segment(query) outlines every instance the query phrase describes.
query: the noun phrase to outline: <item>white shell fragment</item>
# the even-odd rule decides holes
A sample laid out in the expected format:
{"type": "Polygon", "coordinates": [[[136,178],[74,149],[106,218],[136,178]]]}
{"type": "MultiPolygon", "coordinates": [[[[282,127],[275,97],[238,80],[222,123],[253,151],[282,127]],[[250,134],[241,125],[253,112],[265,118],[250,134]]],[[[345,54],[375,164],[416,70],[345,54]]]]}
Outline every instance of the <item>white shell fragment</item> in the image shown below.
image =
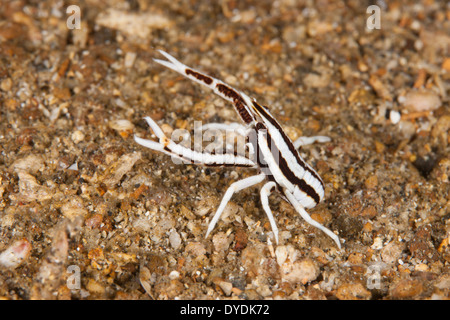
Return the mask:
{"type": "Polygon", "coordinates": [[[399,98],[399,102],[401,102],[404,107],[410,112],[414,112],[433,111],[441,106],[441,101],[438,95],[434,92],[430,90],[411,90],[404,96],[399,98]]]}
{"type": "Polygon", "coordinates": [[[99,14],[96,21],[98,25],[113,29],[118,30],[128,35],[143,39],[147,39],[150,35],[152,29],[160,29],[171,26],[171,21],[164,16],[156,13],[146,12],[148,13],[132,13],[125,11],[113,9],[108,9],[99,14]]]}
{"type": "Polygon", "coordinates": [[[124,119],[116,119],[118,120],[113,120],[109,122],[109,127],[114,130],[121,132],[122,131],[130,131],[134,129],[134,125],[128,120],[124,119]]]}
{"type": "Polygon", "coordinates": [[[29,256],[32,248],[31,244],[25,239],[16,241],[0,254],[0,265],[5,267],[14,269],[21,265],[29,256]]]}
{"type": "Polygon", "coordinates": [[[393,110],[391,110],[389,114],[389,118],[391,122],[391,123],[395,124],[399,123],[400,119],[401,121],[401,116],[400,112],[393,110]]]}

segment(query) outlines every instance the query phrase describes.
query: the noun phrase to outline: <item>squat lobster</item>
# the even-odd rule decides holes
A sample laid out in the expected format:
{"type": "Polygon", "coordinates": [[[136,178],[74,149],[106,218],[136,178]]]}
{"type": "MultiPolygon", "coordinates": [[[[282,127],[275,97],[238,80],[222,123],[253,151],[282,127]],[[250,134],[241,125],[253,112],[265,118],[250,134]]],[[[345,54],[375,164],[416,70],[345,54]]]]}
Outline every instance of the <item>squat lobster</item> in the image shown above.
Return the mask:
{"type": "Polygon", "coordinates": [[[208,227],[206,237],[210,234],[230,199],[234,193],[267,180],[261,189],[260,194],[263,208],[267,215],[276,241],[278,244],[278,229],[270,207],[268,197],[275,187],[306,221],[324,232],[333,239],[340,250],[341,244],[337,235],[310,217],[304,208],[313,208],[324,198],[324,189],[323,182],[315,170],[308,165],[300,155],[297,149],[301,146],[315,142],[326,142],[331,140],[327,137],[321,136],[299,138],[293,143],[267,108],[258,104],[256,100],[220,81],[191,68],[183,64],[164,51],[159,50],[169,61],[154,59],[154,61],[181,74],[190,79],[211,89],[218,95],[232,103],[245,125],[233,123],[229,125],[217,123],[211,123],[203,126],[202,129],[232,129],[247,137],[248,141],[247,145],[256,157],[252,159],[240,155],[227,153],[221,154],[203,153],[186,148],[166,137],[159,126],[149,117],[144,117],[160,142],[143,139],[135,136],[135,141],[142,146],[159,151],[180,159],[208,166],[227,166],[250,167],[259,169],[260,173],[235,182],[230,185],[208,227]]]}

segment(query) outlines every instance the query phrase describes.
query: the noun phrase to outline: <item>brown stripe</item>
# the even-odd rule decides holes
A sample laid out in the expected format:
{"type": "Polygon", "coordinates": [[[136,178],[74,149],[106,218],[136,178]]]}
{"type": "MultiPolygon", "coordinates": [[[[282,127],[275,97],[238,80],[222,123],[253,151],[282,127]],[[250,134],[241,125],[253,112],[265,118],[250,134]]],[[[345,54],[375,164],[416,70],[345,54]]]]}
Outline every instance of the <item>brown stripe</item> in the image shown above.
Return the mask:
{"type": "Polygon", "coordinates": [[[220,83],[216,85],[217,90],[225,96],[232,100],[234,104],[236,109],[244,122],[247,124],[252,122],[253,120],[253,116],[246,110],[245,106],[245,102],[241,96],[240,94],[239,94],[231,88],[223,84],[220,83]]]}
{"type": "Polygon", "coordinates": [[[198,164],[210,167],[253,167],[253,165],[238,164],[234,164],[212,163],[200,163],[198,164]]]}
{"type": "Polygon", "coordinates": [[[207,76],[192,70],[187,68],[185,71],[185,72],[187,75],[191,75],[195,77],[197,79],[201,81],[202,81],[208,85],[211,85],[213,81],[213,79],[207,76]]]}
{"type": "Polygon", "coordinates": [[[257,109],[271,124],[277,128],[286,144],[291,152],[293,154],[300,166],[302,166],[305,171],[307,171],[323,185],[323,182],[320,176],[306,164],[303,160],[299,155],[298,152],[277,121],[270,115],[264,110],[264,108],[255,101],[253,101],[253,104],[257,109]]]}
{"type": "Polygon", "coordinates": [[[275,159],[278,159],[278,164],[282,172],[287,179],[292,183],[300,188],[300,190],[304,192],[310,197],[318,204],[320,201],[320,196],[313,187],[306,183],[306,181],[297,177],[288,166],[287,161],[283,157],[281,153],[273,141],[266,127],[261,123],[259,126],[257,123],[256,130],[258,131],[263,129],[266,136],[267,141],[269,149],[272,153],[275,159]]]}

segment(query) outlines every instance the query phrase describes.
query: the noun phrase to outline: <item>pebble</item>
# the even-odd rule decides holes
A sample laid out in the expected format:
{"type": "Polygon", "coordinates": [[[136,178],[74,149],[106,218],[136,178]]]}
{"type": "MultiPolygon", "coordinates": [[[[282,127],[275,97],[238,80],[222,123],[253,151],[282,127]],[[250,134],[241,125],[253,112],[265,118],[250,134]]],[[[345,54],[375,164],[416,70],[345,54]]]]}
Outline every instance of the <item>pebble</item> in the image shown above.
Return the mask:
{"type": "Polygon", "coordinates": [[[89,278],[87,285],[86,283],[86,288],[90,293],[102,295],[105,293],[105,288],[102,284],[95,280],[91,278],[90,280],[89,278]]]}
{"type": "Polygon", "coordinates": [[[181,246],[182,241],[180,236],[178,232],[173,229],[172,229],[169,235],[169,241],[172,248],[177,249],[181,246]]]}
{"type": "Polygon", "coordinates": [[[305,258],[299,261],[291,262],[286,262],[280,267],[282,279],[291,283],[300,283],[305,284],[316,279],[319,275],[320,271],[318,266],[316,262],[309,258],[305,258]]]}
{"type": "Polygon", "coordinates": [[[442,143],[444,146],[448,144],[448,137],[450,137],[447,132],[450,130],[450,115],[442,115],[437,121],[432,128],[431,132],[431,136],[434,138],[442,137],[442,143]]]}
{"type": "Polygon", "coordinates": [[[124,67],[126,68],[130,68],[132,67],[137,56],[136,52],[127,52],[124,59],[124,67]]]}
{"type": "Polygon", "coordinates": [[[19,196],[21,200],[29,202],[30,201],[37,201],[35,200],[41,201],[48,200],[52,198],[53,194],[49,188],[45,186],[41,186],[37,181],[35,177],[28,173],[24,171],[18,171],[19,183],[19,196]]]}
{"type": "Polygon", "coordinates": [[[441,106],[441,101],[438,95],[433,91],[425,89],[420,89],[418,90],[412,90],[406,93],[406,95],[399,97],[399,101],[403,106],[406,109],[410,112],[414,112],[431,111],[435,110],[441,106]]]}
{"type": "Polygon", "coordinates": [[[331,78],[330,74],[326,73],[319,75],[315,73],[308,73],[303,79],[303,81],[307,87],[314,88],[323,88],[327,87],[331,80],[331,78]]]}
{"type": "Polygon", "coordinates": [[[450,72],[450,58],[445,58],[443,63],[442,64],[442,69],[447,70],[445,71],[450,72]]]}
{"type": "Polygon", "coordinates": [[[11,89],[13,84],[11,78],[7,78],[3,80],[2,80],[0,84],[0,89],[5,92],[9,92],[11,89]]]}
{"type": "Polygon", "coordinates": [[[232,283],[225,281],[218,281],[216,284],[220,287],[226,296],[230,296],[232,292],[233,287],[232,283]]]}
{"type": "Polygon", "coordinates": [[[277,247],[275,250],[276,259],[279,266],[282,266],[286,260],[288,255],[288,250],[287,246],[277,246],[277,247]]]}
{"type": "Polygon", "coordinates": [[[381,257],[383,261],[389,264],[393,264],[397,262],[399,258],[400,258],[403,251],[403,246],[393,241],[384,246],[381,251],[381,257]]]}
{"type": "Polygon", "coordinates": [[[248,276],[254,276],[259,274],[263,274],[267,271],[264,267],[264,263],[266,256],[265,251],[266,245],[253,245],[251,246],[247,246],[243,251],[242,249],[241,258],[242,264],[247,273],[248,276]]]}
{"type": "Polygon", "coordinates": [[[174,280],[179,279],[180,275],[180,273],[178,271],[174,270],[175,271],[171,271],[169,274],[169,278],[170,280],[174,280]]]}
{"type": "Polygon", "coordinates": [[[32,247],[28,240],[23,239],[14,242],[5,250],[0,254],[0,265],[4,267],[12,269],[16,268],[26,261],[30,255],[32,247]]]}
{"type": "Polygon", "coordinates": [[[383,248],[383,242],[382,238],[378,237],[377,236],[374,240],[372,245],[371,248],[375,250],[378,250],[383,248]]]}
{"type": "Polygon", "coordinates": [[[123,119],[116,119],[118,120],[113,120],[108,123],[109,127],[119,132],[130,131],[131,131],[134,129],[134,125],[129,120],[123,119]]]}
{"type": "Polygon", "coordinates": [[[422,282],[418,280],[407,279],[403,279],[394,285],[390,291],[391,296],[395,299],[410,299],[415,297],[422,293],[424,289],[422,282]]]}
{"type": "Polygon", "coordinates": [[[81,142],[85,139],[85,137],[84,133],[79,130],[77,130],[72,133],[71,138],[74,143],[77,144],[81,142]]]}
{"type": "Polygon", "coordinates": [[[79,216],[84,217],[88,214],[88,210],[85,207],[82,198],[77,196],[72,196],[71,198],[67,199],[65,203],[61,206],[61,213],[66,217],[73,221],[75,218],[79,216]]]}
{"type": "Polygon", "coordinates": [[[392,110],[389,114],[389,118],[391,122],[391,123],[395,124],[399,123],[399,122],[401,119],[401,113],[395,110],[392,110]]]}
{"type": "Polygon", "coordinates": [[[31,154],[27,156],[19,159],[15,161],[12,165],[13,170],[17,172],[21,170],[25,171],[31,174],[35,174],[39,171],[40,171],[44,170],[45,166],[44,161],[41,155],[33,154],[31,154]]]}
{"type": "Polygon", "coordinates": [[[188,253],[193,256],[197,257],[205,254],[206,252],[206,250],[205,245],[199,242],[190,242],[192,243],[187,244],[185,250],[188,253]]]}
{"type": "Polygon", "coordinates": [[[375,189],[377,187],[378,183],[378,179],[376,174],[374,174],[370,176],[364,182],[367,189],[375,189]]]}
{"type": "Polygon", "coordinates": [[[158,14],[149,12],[141,13],[135,13],[114,9],[108,9],[108,10],[101,12],[97,17],[96,23],[101,26],[118,30],[132,37],[136,37],[142,39],[149,39],[152,29],[159,29],[168,27],[172,24],[165,16],[158,14]]]}
{"type": "Polygon", "coordinates": [[[215,250],[219,252],[223,252],[227,250],[228,250],[231,240],[229,236],[225,233],[223,232],[219,232],[215,234],[212,239],[215,250]]]}
{"type": "Polygon", "coordinates": [[[124,175],[130,171],[134,165],[141,157],[141,152],[135,152],[133,153],[129,153],[122,156],[115,162],[109,166],[103,175],[101,179],[104,184],[110,188],[114,188],[120,181],[124,175]]]}
{"type": "Polygon", "coordinates": [[[336,293],[336,297],[341,300],[366,300],[370,299],[372,295],[370,291],[369,291],[360,283],[347,283],[342,285],[338,288],[336,293]]]}
{"type": "Polygon", "coordinates": [[[372,74],[369,79],[369,83],[380,98],[381,98],[388,101],[392,101],[392,96],[390,92],[383,82],[376,74],[372,74]]]}

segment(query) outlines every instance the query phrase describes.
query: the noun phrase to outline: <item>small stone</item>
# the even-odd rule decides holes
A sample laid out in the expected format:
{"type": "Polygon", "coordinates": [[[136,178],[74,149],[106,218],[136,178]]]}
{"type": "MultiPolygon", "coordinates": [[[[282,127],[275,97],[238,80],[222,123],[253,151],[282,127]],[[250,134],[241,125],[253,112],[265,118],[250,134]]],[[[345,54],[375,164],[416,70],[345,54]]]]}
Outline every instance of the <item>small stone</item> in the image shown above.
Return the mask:
{"type": "Polygon", "coordinates": [[[373,174],[365,180],[365,184],[366,188],[371,189],[375,189],[378,183],[378,179],[376,175],[377,174],[373,174]]]}
{"type": "Polygon", "coordinates": [[[355,252],[350,254],[347,260],[350,264],[355,265],[362,265],[364,261],[364,257],[365,258],[363,253],[362,253],[355,252]]]}
{"type": "Polygon", "coordinates": [[[103,285],[91,278],[90,280],[89,278],[87,285],[86,284],[86,289],[91,293],[102,295],[105,291],[105,287],[103,285]]]}
{"type": "Polygon", "coordinates": [[[391,112],[389,114],[389,118],[391,122],[391,123],[396,124],[400,122],[401,118],[401,113],[395,110],[391,110],[391,112]]]}
{"type": "Polygon", "coordinates": [[[97,213],[86,219],[85,223],[86,227],[90,228],[91,229],[99,228],[103,222],[103,217],[102,215],[97,213]]]}
{"type": "Polygon", "coordinates": [[[43,158],[39,155],[31,154],[23,158],[16,160],[12,165],[13,170],[17,172],[21,170],[25,171],[31,174],[35,174],[39,171],[40,171],[44,170],[45,166],[43,158]]]}
{"type": "Polygon", "coordinates": [[[197,257],[205,254],[206,253],[206,249],[204,245],[202,243],[198,242],[192,242],[187,245],[185,251],[191,255],[197,257]]]}
{"type": "Polygon", "coordinates": [[[395,299],[410,299],[415,297],[419,295],[423,292],[424,288],[422,283],[418,280],[404,279],[397,282],[391,290],[391,296],[395,299]]]}
{"type": "Polygon", "coordinates": [[[380,98],[381,98],[388,101],[392,101],[392,95],[381,80],[376,74],[372,74],[369,79],[369,83],[380,98]]]}
{"type": "Polygon", "coordinates": [[[312,21],[308,23],[307,28],[307,32],[309,36],[314,37],[322,35],[330,32],[334,30],[333,24],[327,21],[323,21],[315,20],[313,19],[312,21]]]}
{"type": "Polygon", "coordinates": [[[251,246],[247,246],[241,253],[241,258],[242,264],[246,271],[248,276],[251,277],[260,274],[264,274],[265,271],[263,266],[265,258],[264,250],[266,249],[266,246],[260,245],[251,246]]]}
{"type": "Polygon", "coordinates": [[[450,275],[448,274],[443,274],[445,275],[441,275],[440,278],[438,278],[434,285],[435,287],[439,289],[446,290],[450,289],[450,275]]]}
{"type": "Polygon", "coordinates": [[[305,258],[305,259],[291,263],[285,263],[280,267],[282,275],[283,280],[287,281],[291,283],[300,283],[305,284],[316,279],[320,272],[319,268],[316,262],[309,258],[305,258]]]}
{"type": "Polygon", "coordinates": [[[326,73],[321,74],[321,75],[314,73],[308,73],[303,79],[304,84],[308,87],[313,88],[323,88],[327,87],[330,82],[331,78],[330,74],[326,73]]]}
{"type": "Polygon", "coordinates": [[[7,92],[11,90],[12,86],[12,82],[11,78],[7,78],[3,80],[2,80],[0,84],[0,89],[5,92],[7,92]]]}
{"type": "Polygon", "coordinates": [[[127,52],[124,59],[124,66],[127,68],[131,68],[133,65],[137,55],[136,52],[127,52]]]}
{"type": "Polygon", "coordinates": [[[217,284],[222,290],[226,296],[230,296],[231,295],[233,286],[232,283],[224,281],[218,281],[217,284]]]}
{"type": "Polygon", "coordinates": [[[246,231],[242,228],[238,228],[235,234],[235,238],[236,242],[234,248],[235,251],[240,251],[244,249],[247,245],[248,241],[248,236],[246,231]]]}
{"type": "Polygon", "coordinates": [[[279,266],[282,266],[286,260],[288,255],[288,247],[286,246],[277,246],[275,253],[276,259],[279,266]]]}
{"type": "Polygon", "coordinates": [[[384,153],[385,149],[385,145],[381,142],[376,140],[375,143],[375,148],[376,152],[381,154],[384,153]]]}
{"type": "Polygon", "coordinates": [[[122,156],[115,162],[108,167],[105,171],[101,179],[108,188],[112,188],[116,186],[125,174],[129,172],[137,161],[141,158],[141,153],[139,152],[132,153],[126,154],[122,156]]]}
{"type": "Polygon", "coordinates": [[[374,206],[369,205],[369,206],[363,209],[361,213],[361,216],[364,218],[371,219],[375,218],[378,212],[377,211],[376,207],[374,206]]]}
{"type": "Polygon", "coordinates": [[[53,194],[49,188],[45,186],[41,186],[37,181],[35,177],[28,173],[24,171],[18,171],[19,183],[19,196],[16,198],[20,198],[23,201],[34,201],[36,200],[41,201],[48,200],[52,198],[53,194]]]}
{"type": "Polygon", "coordinates": [[[366,289],[361,283],[348,283],[341,285],[337,290],[336,295],[338,299],[343,300],[367,300],[371,298],[371,292],[366,289]]]}
{"type": "Polygon", "coordinates": [[[160,29],[170,27],[171,21],[164,16],[159,14],[149,12],[141,13],[128,12],[110,8],[104,11],[100,12],[96,19],[96,23],[101,26],[111,29],[115,29],[126,34],[131,37],[135,37],[139,39],[148,39],[152,29],[160,29]]]}
{"type": "Polygon", "coordinates": [[[169,235],[169,241],[172,248],[177,249],[180,247],[182,241],[180,236],[178,232],[174,230],[172,230],[169,235]]]}
{"type": "Polygon", "coordinates": [[[73,196],[67,200],[61,207],[61,213],[66,217],[73,221],[76,217],[81,216],[83,217],[87,215],[88,212],[84,205],[82,198],[77,196],[73,196]]]}
{"type": "Polygon", "coordinates": [[[449,143],[450,134],[447,133],[450,129],[450,115],[442,115],[437,121],[432,128],[431,132],[431,136],[434,138],[440,138],[444,147],[445,146],[449,143]]]}
{"type": "Polygon", "coordinates": [[[216,251],[221,252],[228,250],[230,243],[230,237],[225,233],[223,232],[219,232],[214,235],[212,240],[216,251]]]}
{"type": "Polygon", "coordinates": [[[445,61],[442,64],[442,69],[446,70],[446,71],[450,72],[450,57],[447,58],[443,60],[445,61]]]}
{"type": "Polygon", "coordinates": [[[316,221],[323,225],[325,225],[331,222],[333,218],[332,214],[327,210],[326,209],[324,210],[317,211],[311,214],[311,218],[316,221]]]}
{"type": "Polygon", "coordinates": [[[134,125],[128,120],[124,119],[116,119],[118,120],[113,120],[108,123],[109,127],[119,132],[130,131],[131,131],[134,129],[134,125]]]}
{"type": "Polygon", "coordinates": [[[382,248],[381,252],[381,256],[383,261],[389,264],[393,264],[398,261],[398,260],[401,256],[403,249],[401,245],[395,242],[391,242],[382,248]]]}
{"type": "Polygon", "coordinates": [[[380,237],[376,237],[374,240],[372,245],[371,248],[375,250],[379,250],[379,249],[383,248],[383,241],[380,237]]]}
{"type": "Polygon", "coordinates": [[[420,90],[412,90],[408,92],[405,96],[399,99],[399,101],[408,111],[413,112],[431,111],[435,110],[441,106],[441,101],[438,95],[434,92],[430,90],[422,89],[420,90]]]}
{"type": "Polygon", "coordinates": [[[429,268],[427,264],[423,263],[420,263],[414,266],[414,270],[420,272],[425,272],[429,270],[429,268]]]}
{"type": "Polygon", "coordinates": [[[31,252],[32,247],[28,240],[25,239],[16,241],[0,254],[0,265],[4,267],[14,269],[21,265],[29,256],[31,252]]]}
{"type": "Polygon", "coordinates": [[[84,140],[85,137],[84,133],[79,130],[76,130],[76,131],[72,133],[71,138],[74,143],[77,144],[84,140]]]}
{"type": "Polygon", "coordinates": [[[180,273],[178,271],[174,270],[175,271],[171,271],[169,275],[169,279],[172,280],[174,280],[179,279],[180,275],[180,273]]]}
{"type": "Polygon", "coordinates": [[[61,88],[56,87],[53,89],[53,93],[55,97],[62,100],[66,100],[70,98],[71,97],[71,93],[69,88],[65,87],[61,88]]]}

